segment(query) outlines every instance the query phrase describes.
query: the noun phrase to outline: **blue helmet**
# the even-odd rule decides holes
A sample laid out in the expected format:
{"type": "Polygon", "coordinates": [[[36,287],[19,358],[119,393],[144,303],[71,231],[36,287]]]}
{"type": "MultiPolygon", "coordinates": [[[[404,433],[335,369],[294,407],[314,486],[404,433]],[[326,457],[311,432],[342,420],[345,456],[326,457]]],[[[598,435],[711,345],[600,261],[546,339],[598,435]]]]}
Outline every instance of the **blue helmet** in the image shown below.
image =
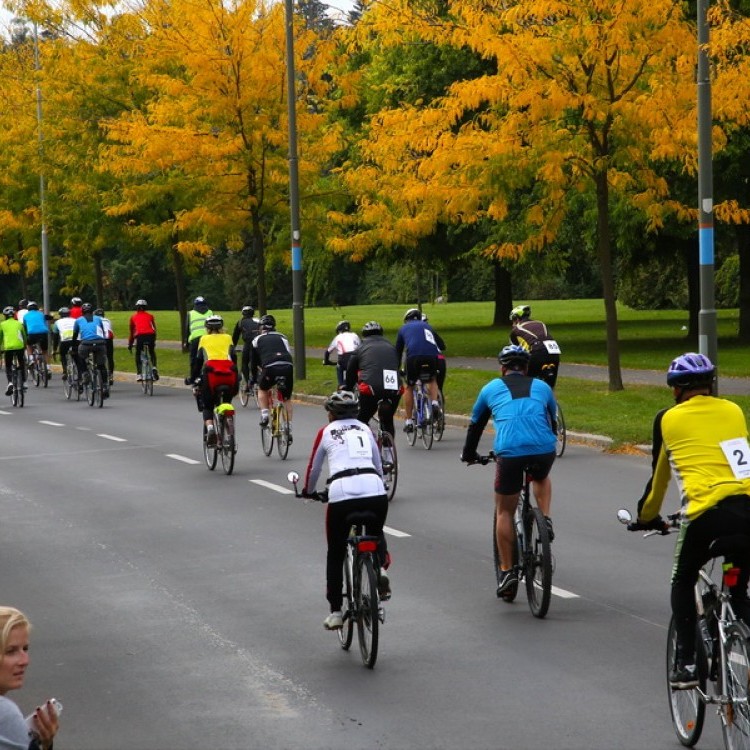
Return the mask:
{"type": "Polygon", "coordinates": [[[498,360],[501,366],[513,369],[525,369],[528,367],[530,356],[529,352],[519,345],[508,345],[503,348],[498,355],[498,360]]]}
{"type": "Polygon", "coordinates": [[[678,387],[683,388],[708,386],[712,383],[715,372],[715,367],[708,357],[702,354],[689,352],[679,356],[672,361],[669,367],[667,375],[667,384],[671,387],[678,387]]]}

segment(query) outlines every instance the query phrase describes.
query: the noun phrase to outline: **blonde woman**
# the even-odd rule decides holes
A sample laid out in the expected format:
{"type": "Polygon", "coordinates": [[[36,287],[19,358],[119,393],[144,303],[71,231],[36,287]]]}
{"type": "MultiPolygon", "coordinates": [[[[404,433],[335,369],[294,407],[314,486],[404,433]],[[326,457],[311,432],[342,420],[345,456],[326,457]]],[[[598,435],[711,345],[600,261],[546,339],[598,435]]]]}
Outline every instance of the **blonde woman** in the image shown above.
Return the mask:
{"type": "Polygon", "coordinates": [[[37,707],[33,714],[31,731],[19,707],[7,697],[7,693],[22,687],[29,661],[29,636],[31,624],[23,613],[11,607],[0,606],[0,750],[51,750],[54,737],[58,729],[58,716],[50,700],[42,707],[37,707]]]}

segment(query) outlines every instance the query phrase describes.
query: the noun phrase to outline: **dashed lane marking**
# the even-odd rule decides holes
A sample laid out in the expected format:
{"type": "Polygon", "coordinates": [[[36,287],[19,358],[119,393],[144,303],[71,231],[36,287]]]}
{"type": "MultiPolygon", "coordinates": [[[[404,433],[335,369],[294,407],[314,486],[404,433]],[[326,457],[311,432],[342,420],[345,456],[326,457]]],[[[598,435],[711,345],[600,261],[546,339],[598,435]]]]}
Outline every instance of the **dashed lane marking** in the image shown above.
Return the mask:
{"type": "Polygon", "coordinates": [[[119,437],[103,433],[98,433],[97,436],[102,438],[116,442],[126,442],[128,441],[124,438],[119,437]]]}
{"type": "Polygon", "coordinates": [[[553,585],[551,588],[551,593],[557,596],[562,598],[569,599],[580,598],[578,594],[560,588],[553,585]]]}
{"type": "Polygon", "coordinates": [[[192,465],[195,465],[201,462],[178,454],[164,454],[168,457],[181,462],[192,465]]]}
{"type": "Polygon", "coordinates": [[[395,537],[402,538],[407,538],[412,536],[407,533],[384,525],[383,528],[384,533],[395,537]]]}
{"type": "Polygon", "coordinates": [[[44,424],[50,426],[61,427],[66,426],[62,423],[54,422],[55,421],[43,420],[39,420],[39,424],[44,424]]]}
{"type": "Polygon", "coordinates": [[[250,482],[258,485],[275,491],[281,494],[294,494],[294,490],[260,479],[251,479],[250,482]]]}

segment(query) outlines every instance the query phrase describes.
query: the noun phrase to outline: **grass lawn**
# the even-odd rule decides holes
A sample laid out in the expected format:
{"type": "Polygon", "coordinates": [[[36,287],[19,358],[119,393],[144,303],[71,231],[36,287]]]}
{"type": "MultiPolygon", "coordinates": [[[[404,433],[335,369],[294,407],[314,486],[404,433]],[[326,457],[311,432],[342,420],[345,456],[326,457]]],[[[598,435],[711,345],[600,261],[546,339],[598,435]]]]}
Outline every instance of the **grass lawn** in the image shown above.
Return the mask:
{"type": "MultiPolygon", "coordinates": [[[[671,404],[671,392],[665,387],[627,386],[623,392],[609,393],[606,384],[572,379],[560,375],[556,390],[570,430],[611,436],[617,445],[650,442],[652,418],[657,410],[671,404]]],[[[446,342],[449,368],[445,394],[449,413],[468,414],[480,387],[497,374],[494,370],[484,371],[450,370],[450,356],[493,357],[507,341],[507,329],[492,328],[492,302],[425,305],[424,311],[446,342]]],[[[679,311],[636,311],[619,306],[621,367],[665,371],[673,356],[697,347],[686,340],[687,313],[679,311]]],[[[545,321],[561,345],[564,362],[606,365],[606,352],[603,304],[600,300],[531,301],[533,316],[545,321]]],[[[394,341],[406,305],[376,305],[345,308],[306,308],[305,313],[305,348],[326,347],[335,333],[335,324],[342,319],[348,319],[356,331],[368,320],[378,320],[384,327],[389,338],[394,341]]],[[[750,373],[750,347],[737,342],[737,310],[720,310],[718,314],[719,354],[721,374],[747,377],[750,373]]],[[[334,368],[322,366],[318,359],[307,358],[307,380],[295,382],[295,391],[323,395],[329,393],[336,385],[334,368]]],[[[178,350],[160,349],[157,342],[159,369],[162,374],[183,377],[187,374],[187,356],[178,350]]],[[[178,313],[172,311],[154,311],[161,340],[180,340],[178,313]]],[[[111,317],[117,338],[127,338],[129,312],[111,312],[111,317]]],[[[287,334],[292,342],[292,310],[273,310],[279,330],[287,334]]],[[[117,369],[135,372],[133,357],[120,347],[116,351],[117,369]]],[[[239,317],[239,312],[220,311],[230,332],[239,317]]],[[[750,397],[730,397],[748,413],[750,409],[750,397]]]]}

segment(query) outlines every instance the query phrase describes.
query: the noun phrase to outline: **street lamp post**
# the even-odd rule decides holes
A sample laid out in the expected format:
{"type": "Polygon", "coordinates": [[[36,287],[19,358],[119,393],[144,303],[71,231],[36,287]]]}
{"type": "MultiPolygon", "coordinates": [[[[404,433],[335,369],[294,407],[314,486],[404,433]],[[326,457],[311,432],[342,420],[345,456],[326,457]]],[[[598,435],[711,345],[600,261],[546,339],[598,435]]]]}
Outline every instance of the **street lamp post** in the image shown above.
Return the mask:
{"type": "Polygon", "coordinates": [[[35,69],[37,77],[36,86],[36,109],[38,129],[38,142],[40,161],[39,183],[41,226],[42,281],[43,285],[43,309],[46,314],[50,312],[49,274],[48,261],[48,241],[46,223],[46,195],[44,171],[41,162],[43,154],[42,105],[42,96],[39,75],[41,68],[40,63],[38,37],[38,27],[34,21],[34,49],[35,69]]]}
{"type": "MultiPolygon", "coordinates": [[[[707,10],[710,0],[697,0],[697,25],[698,47],[697,80],[698,144],[699,248],[700,309],[699,314],[699,351],[707,356],[718,368],[717,335],[717,319],[714,294],[714,234],[712,148],[711,136],[712,126],[712,113],[710,68],[708,54],[709,30],[707,16],[707,10]]],[[[717,376],[715,388],[719,388],[717,376]]]]}
{"type": "Polygon", "coordinates": [[[296,89],[294,55],[294,32],[293,0],[285,0],[287,79],[288,117],[288,132],[291,232],[293,311],[294,360],[296,379],[306,379],[306,369],[304,329],[304,287],[302,271],[302,251],[299,214],[299,190],[296,111],[296,89]]]}

